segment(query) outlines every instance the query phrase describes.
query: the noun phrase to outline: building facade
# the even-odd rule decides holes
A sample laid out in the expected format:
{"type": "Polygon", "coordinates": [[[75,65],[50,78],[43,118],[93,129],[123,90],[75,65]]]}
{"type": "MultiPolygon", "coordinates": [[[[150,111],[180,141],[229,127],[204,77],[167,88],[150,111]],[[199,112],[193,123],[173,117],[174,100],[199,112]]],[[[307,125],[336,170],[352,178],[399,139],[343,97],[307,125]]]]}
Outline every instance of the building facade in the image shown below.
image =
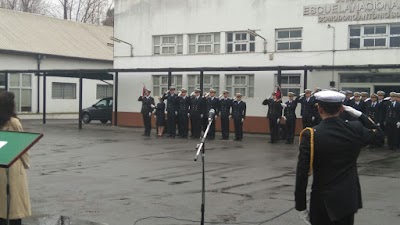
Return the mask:
{"type": "MultiPolygon", "coordinates": [[[[39,68],[43,70],[78,69],[109,69],[113,67],[113,48],[107,45],[113,33],[113,28],[96,26],[26,13],[0,9],[0,55],[0,71],[11,70],[35,70],[39,68]]],[[[8,86],[8,90],[14,92],[16,99],[16,105],[18,113],[41,113],[43,105],[43,78],[37,76],[33,73],[0,73],[0,90],[5,90],[8,86]]],[[[79,78],[48,77],[46,81],[46,113],[77,113],[79,109],[79,78]]],[[[113,93],[112,81],[107,83],[96,80],[84,80],[84,87],[83,106],[87,108],[103,97],[111,97],[113,93]]]]}
{"type": "MultiPolygon", "coordinates": [[[[116,0],[114,35],[134,45],[134,58],[128,57],[129,49],[126,45],[116,44],[114,50],[114,68],[144,68],[274,66],[337,65],[398,64],[400,60],[400,0],[249,0],[174,0],[170,1],[156,0],[116,0]]],[[[204,89],[215,88],[220,94],[225,88],[233,94],[239,92],[243,94],[248,106],[248,117],[243,128],[248,132],[268,132],[265,117],[267,109],[260,103],[274,91],[277,80],[277,72],[250,72],[207,72],[204,77],[204,89]]],[[[400,91],[400,70],[391,70],[357,71],[308,71],[307,87],[313,89],[317,87],[326,88],[334,86],[338,89],[373,92],[380,90],[391,91],[400,91]]],[[[134,100],[141,92],[143,84],[153,91],[153,96],[159,96],[167,90],[167,75],[162,73],[120,73],[119,108],[119,125],[140,126],[142,121],[139,116],[140,104],[134,100]]],[[[282,71],[282,89],[285,96],[289,90],[298,94],[304,92],[304,71],[282,71]]],[[[174,73],[172,84],[178,88],[184,87],[190,91],[199,86],[199,73],[174,73]]]]}

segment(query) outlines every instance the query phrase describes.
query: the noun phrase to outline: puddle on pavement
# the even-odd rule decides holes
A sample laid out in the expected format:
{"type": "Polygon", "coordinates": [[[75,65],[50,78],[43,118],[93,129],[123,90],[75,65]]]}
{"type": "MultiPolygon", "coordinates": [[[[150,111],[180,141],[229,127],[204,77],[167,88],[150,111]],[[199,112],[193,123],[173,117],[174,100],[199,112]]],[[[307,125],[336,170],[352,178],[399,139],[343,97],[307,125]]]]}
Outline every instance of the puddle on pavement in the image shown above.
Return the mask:
{"type": "Polygon", "coordinates": [[[35,216],[24,219],[22,225],[108,225],[104,223],[99,223],[87,221],[85,221],[64,216],[43,215],[39,216],[35,216]]]}

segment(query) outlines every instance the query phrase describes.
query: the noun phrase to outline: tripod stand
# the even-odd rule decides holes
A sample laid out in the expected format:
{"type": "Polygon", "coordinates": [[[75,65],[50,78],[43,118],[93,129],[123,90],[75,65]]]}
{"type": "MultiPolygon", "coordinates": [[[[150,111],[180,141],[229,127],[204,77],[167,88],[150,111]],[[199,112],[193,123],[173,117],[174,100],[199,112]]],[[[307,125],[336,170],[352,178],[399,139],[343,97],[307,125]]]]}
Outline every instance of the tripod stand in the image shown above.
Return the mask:
{"type": "Polygon", "coordinates": [[[196,145],[197,152],[194,160],[197,161],[197,159],[201,151],[202,165],[202,196],[201,215],[201,225],[204,225],[205,220],[205,140],[209,131],[211,125],[213,121],[213,119],[211,116],[208,121],[208,124],[206,129],[204,133],[202,139],[201,137],[200,143],[196,145]]]}

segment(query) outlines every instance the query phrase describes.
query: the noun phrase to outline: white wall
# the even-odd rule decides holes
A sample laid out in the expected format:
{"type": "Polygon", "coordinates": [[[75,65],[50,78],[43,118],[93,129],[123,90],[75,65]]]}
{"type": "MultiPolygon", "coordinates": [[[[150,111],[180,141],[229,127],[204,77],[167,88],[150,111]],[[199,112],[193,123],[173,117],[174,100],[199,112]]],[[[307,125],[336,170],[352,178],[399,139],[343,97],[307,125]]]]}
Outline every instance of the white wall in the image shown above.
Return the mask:
{"type": "MultiPolygon", "coordinates": [[[[69,113],[78,112],[79,108],[79,79],[73,78],[48,77],[46,80],[47,94],[46,92],[47,104],[47,113],[69,113]],[[77,99],[52,99],[52,82],[72,83],[76,83],[77,99]]],[[[83,60],[51,57],[47,57],[41,61],[41,69],[45,70],[60,69],[109,69],[113,67],[112,62],[103,62],[83,60]]],[[[37,70],[37,61],[34,56],[26,55],[4,54],[0,54],[0,70],[37,70]]],[[[96,94],[97,84],[105,84],[104,82],[93,80],[88,80],[84,79],[83,107],[89,107],[97,101],[96,94]]],[[[33,75],[32,84],[32,112],[36,113],[38,105],[37,102],[37,77],[33,75]]],[[[40,78],[40,112],[42,112],[43,102],[43,78],[40,78]]],[[[107,81],[111,83],[113,81],[107,81]]]]}
{"type": "MultiPolygon", "coordinates": [[[[134,58],[126,57],[129,53],[129,48],[122,44],[116,44],[114,50],[115,59],[114,68],[156,68],[179,67],[223,67],[246,66],[291,66],[314,65],[332,65],[333,59],[333,29],[328,29],[328,23],[318,23],[318,17],[312,16],[303,16],[303,6],[335,3],[335,0],[199,0],[120,0],[116,2],[115,14],[116,18],[114,32],[116,37],[134,44],[134,58]],[[221,32],[221,54],[205,55],[152,56],[153,47],[152,43],[154,35],[206,33],[221,32]],[[256,53],[224,54],[225,42],[224,33],[231,31],[244,31],[248,29],[255,30],[267,39],[267,54],[263,54],[263,39],[256,37],[256,53]],[[290,52],[275,52],[275,30],[284,28],[303,28],[302,50],[290,52]]],[[[349,50],[349,25],[364,24],[398,23],[400,19],[359,21],[331,23],[335,28],[336,39],[335,44],[335,65],[390,64],[398,64],[400,60],[400,48],[385,49],[349,50]]],[[[139,111],[139,104],[132,102],[132,92],[135,96],[141,92],[142,82],[151,87],[151,74],[121,74],[120,78],[121,84],[121,94],[120,111],[139,111]]],[[[261,106],[261,101],[274,90],[274,72],[249,72],[255,75],[255,98],[245,99],[250,104],[249,115],[260,116],[265,115],[266,111],[265,107],[261,106]]],[[[313,71],[308,74],[308,88],[316,87],[329,88],[329,82],[334,80],[339,88],[339,72],[335,71],[332,78],[332,71],[313,71]]],[[[184,50],[188,44],[184,35],[184,50]]],[[[221,83],[220,90],[224,89],[225,84],[221,83]]],[[[304,71],[294,71],[302,74],[304,71]]],[[[218,73],[222,76],[228,73],[218,73]]],[[[183,86],[188,85],[184,82],[183,86]]]]}

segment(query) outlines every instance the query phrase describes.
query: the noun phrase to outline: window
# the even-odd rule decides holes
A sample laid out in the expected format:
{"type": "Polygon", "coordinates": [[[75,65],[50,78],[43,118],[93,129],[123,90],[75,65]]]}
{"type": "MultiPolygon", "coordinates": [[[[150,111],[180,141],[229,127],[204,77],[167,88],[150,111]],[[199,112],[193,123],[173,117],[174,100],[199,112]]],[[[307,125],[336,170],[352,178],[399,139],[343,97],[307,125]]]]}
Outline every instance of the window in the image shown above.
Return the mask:
{"type": "Polygon", "coordinates": [[[302,29],[300,28],[298,29],[284,29],[276,30],[276,47],[277,51],[301,50],[302,48],[302,29]]]}
{"type": "Polygon", "coordinates": [[[400,24],[384,24],[382,25],[372,25],[354,26],[350,26],[349,31],[349,49],[374,48],[397,47],[400,47],[400,24]]]}
{"type": "MultiPolygon", "coordinates": [[[[207,75],[205,74],[203,78],[203,87],[205,92],[207,92],[211,89],[215,89],[217,96],[219,92],[220,94],[219,83],[220,85],[219,79],[219,75],[207,75]]],[[[200,86],[200,75],[188,75],[188,92],[189,94],[193,92],[195,88],[199,88],[200,86]]]]}
{"type": "Polygon", "coordinates": [[[236,93],[240,93],[245,97],[254,97],[254,75],[226,75],[226,89],[230,92],[232,96],[236,94],[236,93]]]}
{"type": "Polygon", "coordinates": [[[97,86],[97,90],[96,95],[97,99],[100,99],[109,97],[113,97],[113,85],[108,85],[98,84],[97,86]]]}
{"type": "MultiPolygon", "coordinates": [[[[162,96],[168,89],[168,75],[153,75],[152,80],[153,78],[153,96],[162,96]]],[[[180,91],[182,87],[182,75],[173,75],[172,78],[172,83],[171,81],[172,86],[176,87],[176,91],[180,91]]]]}
{"type": "Polygon", "coordinates": [[[226,48],[227,53],[250,52],[255,52],[255,36],[250,34],[246,32],[228,32],[227,35],[227,50],[226,48]]]}
{"type": "Polygon", "coordinates": [[[53,82],[52,85],[52,98],[55,99],[76,99],[76,84],[74,83],[63,83],[53,82]]]}
{"type": "Polygon", "coordinates": [[[6,82],[6,74],[0,73],[0,91],[3,90],[5,90],[6,82]]]}
{"type": "Polygon", "coordinates": [[[220,33],[210,33],[208,34],[190,34],[189,37],[189,54],[219,54],[220,52],[220,33]]]}
{"type": "MultiPolygon", "coordinates": [[[[282,96],[288,96],[288,92],[292,92],[299,96],[301,92],[301,74],[282,74],[281,77],[281,86],[282,96]]],[[[277,75],[275,75],[275,79],[277,80],[277,75]]],[[[274,82],[277,83],[279,82],[274,82]]]]}
{"type": "Polygon", "coordinates": [[[168,36],[154,36],[153,39],[153,54],[156,55],[170,55],[183,54],[183,35],[172,35],[168,36]]]}
{"type": "Polygon", "coordinates": [[[340,82],[343,83],[400,83],[400,77],[398,73],[388,74],[390,73],[382,74],[384,73],[378,74],[364,74],[361,73],[357,74],[341,74],[340,77],[340,82]]]}
{"type": "Polygon", "coordinates": [[[32,74],[10,74],[9,78],[11,78],[9,82],[10,86],[9,91],[13,92],[15,96],[16,107],[17,111],[22,112],[31,112],[32,110],[32,74]]]}
{"type": "Polygon", "coordinates": [[[352,93],[357,92],[361,92],[359,93],[363,92],[372,93],[370,92],[371,90],[371,89],[367,87],[343,87],[340,89],[344,90],[348,91],[347,90],[354,92],[352,93]]]}

